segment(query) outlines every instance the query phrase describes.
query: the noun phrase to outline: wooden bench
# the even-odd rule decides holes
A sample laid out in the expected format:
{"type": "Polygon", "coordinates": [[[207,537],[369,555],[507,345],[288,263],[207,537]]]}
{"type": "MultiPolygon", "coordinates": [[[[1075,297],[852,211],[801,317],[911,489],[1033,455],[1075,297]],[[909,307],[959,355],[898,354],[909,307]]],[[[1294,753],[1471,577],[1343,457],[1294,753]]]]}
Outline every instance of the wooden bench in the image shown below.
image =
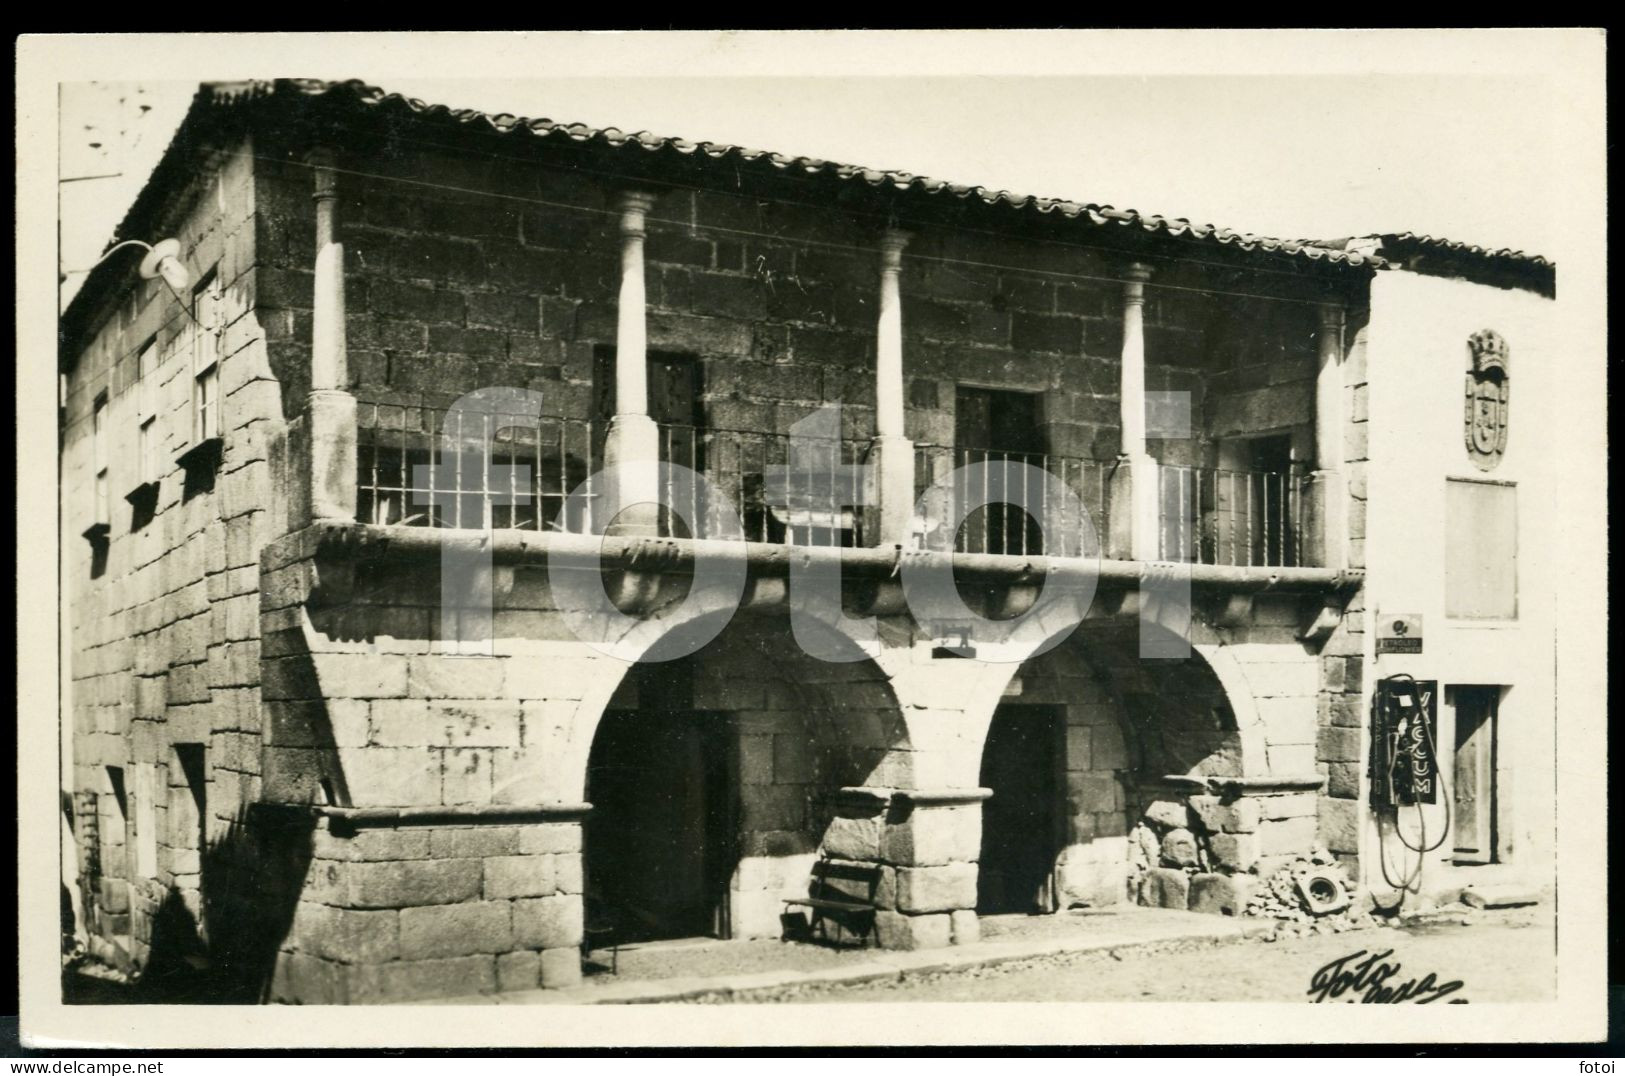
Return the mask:
{"type": "Polygon", "coordinates": [[[810,929],[826,942],[830,941],[827,924],[832,921],[845,933],[859,937],[867,945],[868,938],[874,937],[878,946],[875,897],[882,871],[878,864],[822,858],[814,864],[809,896],[784,900],[785,908],[806,907],[813,913],[810,929]]]}

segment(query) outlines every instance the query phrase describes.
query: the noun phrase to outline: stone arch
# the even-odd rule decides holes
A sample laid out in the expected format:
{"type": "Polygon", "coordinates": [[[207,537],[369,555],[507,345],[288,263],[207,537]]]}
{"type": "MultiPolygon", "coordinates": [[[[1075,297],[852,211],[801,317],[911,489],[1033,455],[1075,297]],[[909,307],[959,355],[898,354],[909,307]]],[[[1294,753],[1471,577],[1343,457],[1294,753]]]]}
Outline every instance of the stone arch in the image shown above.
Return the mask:
{"type": "Polygon", "coordinates": [[[1064,785],[1055,866],[1055,901],[1058,907],[1111,904],[1133,897],[1134,861],[1148,857],[1152,849],[1136,849],[1137,827],[1154,806],[1203,787],[1205,778],[1253,776],[1267,771],[1263,725],[1243,670],[1225,648],[1207,640],[1195,641],[1183,659],[1140,659],[1141,630],[1166,631],[1134,621],[1086,621],[1056,645],[1021,664],[1001,702],[1053,706],[1063,710],[1064,735],[1058,743],[1064,785]]]}
{"type": "Polygon", "coordinates": [[[713,611],[678,622],[646,648],[644,660],[627,667],[596,713],[582,713],[573,742],[585,775],[607,711],[624,728],[628,714],[657,716],[663,708],[706,721],[725,746],[731,814],[725,926],[733,938],[779,936],[784,898],[806,895],[812,864],[821,851],[861,859],[863,850],[851,847],[849,826],[834,836],[839,848],[826,848],[836,821],[865,811],[878,819],[885,798],[843,796],[841,790],[865,786],[884,788],[907,773],[910,756],[907,730],[886,673],[850,641],[834,640],[855,660],[829,663],[806,654],[797,644],[783,613],[713,611]],[[684,656],[661,660],[714,631],[716,637],[684,656]]]}

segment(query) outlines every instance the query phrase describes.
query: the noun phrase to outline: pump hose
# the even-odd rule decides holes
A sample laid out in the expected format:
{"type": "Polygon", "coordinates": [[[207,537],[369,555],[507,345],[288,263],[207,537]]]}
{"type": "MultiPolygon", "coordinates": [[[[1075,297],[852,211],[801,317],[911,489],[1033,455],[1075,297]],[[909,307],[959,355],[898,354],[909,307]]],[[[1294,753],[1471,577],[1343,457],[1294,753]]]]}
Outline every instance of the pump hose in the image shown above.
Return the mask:
{"type": "MultiPolygon", "coordinates": [[[[1396,882],[1391,871],[1387,853],[1387,843],[1383,841],[1381,829],[1384,812],[1377,815],[1379,831],[1379,864],[1385,882],[1400,893],[1399,898],[1390,910],[1397,911],[1404,901],[1404,894],[1408,892],[1420,895],[1420,883],[1424,871],[1426,854],[1442,846],[1450,831],[1452,822],[1450,796],[1444,798],[1445,821],[1443,829],[1436,841],[1428,844],[1425,804],[1414,804],[1417,812],[1419,839],[1417,844],[1412,844],[1406,837],[1401,826],[1398,801],[1388,805],[1392,812],[1390,824],[1395,835],[1405,848],[1417,854],[1415,866],[1396,882]]],[[[1418,716],[1436,765],[1440,759],[1432,727],[1425,719],[1425,714],[1419,712],[1418,716]]],[[[1387,779],[1387,787],[1392,790],[1394,772],[1397,761],[1397,752],[1390,750],[1387,779]]],[[[1415,683],[1414,678],[1406,674],[1396,674],[1388,679],[1401,679],[1415,683]]],[[[1439,782],[1442,788],[1442,769],[1439,782]]]]}

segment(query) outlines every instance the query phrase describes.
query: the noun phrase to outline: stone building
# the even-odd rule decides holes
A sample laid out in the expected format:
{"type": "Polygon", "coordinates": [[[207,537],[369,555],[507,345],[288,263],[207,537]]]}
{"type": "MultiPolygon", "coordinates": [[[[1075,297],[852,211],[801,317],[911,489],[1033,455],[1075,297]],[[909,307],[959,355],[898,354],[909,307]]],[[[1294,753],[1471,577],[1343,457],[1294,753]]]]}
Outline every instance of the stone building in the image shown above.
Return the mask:
{"type": "MultiPolygon", "coordinates": [[[[1370,864],[1362,772],[1372,653],[1364,594],[1368,531],[1397,524],[1366,500],[1376,462],[1397,470],[1403,443],[1376,454],[1368,368],[1422,361],[1379,339],[1376,298],[1427,276],[1427,244],[1283,242],[1105,207],[1023,197],[803,158],[428,106],[358,84],[280,81],[205,86],[116,237],[178,240],[185,288],[138,276],[133,252],[99,265],[62,318],[64,524],[63,566],[72,736],[64,775],[85,918],[97,949],[141,969],[180,959],[212,965],[247,1000],[354,1002],[570,985],[580,980],[584,921],[602,912],[628,937],[777,937],[821,856],[871,865],[880,945],[925,948],[975,940],[979,915],[1144,901],[1233,912],[1248,881],[1324,844],[1355,874],[1370,864]],[[1089,521],[1044,529],[1000,504],[1014,489],[1007,461],[1032,466],[1089,521]],[[951,566],[961,608],[925,616],[902,590],[907,577],[951,566]],[[615,645],[580,630],[580,581],[614,600],[615,645]],[[839,622],[792,615],[814,574],[836,571],[839,622]],[[468,395],[498,387],[525,402],[511,414],[469,409],[468,395]],[[656,460],[692,468],[710,484],[675,498],[656,460]],[[705,564],[743,580],[730,594],[694,582],[705,564]],[[794,456],[792,426],[841,407],[794,456]],[[1044,646],[1010,649],[1002,625],[1019,622],[1044,646]],[[620,486],[591,485],[606,463],[630,465],[620,486]]],[[[1460,263],[1523,280],[1529,260],[1464,254],[1460,263]]],[[[1394,324],[1409,334],[1430,300],[1420,293],[1394,324]]],[[[1459,288],[1502,295],[1501,277],[1459,288]]]]}

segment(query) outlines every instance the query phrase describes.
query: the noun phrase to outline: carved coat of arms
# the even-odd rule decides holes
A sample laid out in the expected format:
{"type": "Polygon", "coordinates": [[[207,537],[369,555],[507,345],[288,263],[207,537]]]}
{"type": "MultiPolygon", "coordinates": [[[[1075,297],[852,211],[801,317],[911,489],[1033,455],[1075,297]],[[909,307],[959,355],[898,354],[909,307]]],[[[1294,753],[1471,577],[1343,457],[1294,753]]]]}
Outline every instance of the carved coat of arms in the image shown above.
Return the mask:
{"type": "Polygon", "coordinates": [[[1470,364],[1466,374],[1464,428],[1467,453],[1476,466],[1485,471],[1495,468],[1500,462],[1507,444],[1510,381],[1508,371],[1508,350],[1505,340],[1493,330],[1486,329],[1472,335],[1468,341],[1470,364]]]}

